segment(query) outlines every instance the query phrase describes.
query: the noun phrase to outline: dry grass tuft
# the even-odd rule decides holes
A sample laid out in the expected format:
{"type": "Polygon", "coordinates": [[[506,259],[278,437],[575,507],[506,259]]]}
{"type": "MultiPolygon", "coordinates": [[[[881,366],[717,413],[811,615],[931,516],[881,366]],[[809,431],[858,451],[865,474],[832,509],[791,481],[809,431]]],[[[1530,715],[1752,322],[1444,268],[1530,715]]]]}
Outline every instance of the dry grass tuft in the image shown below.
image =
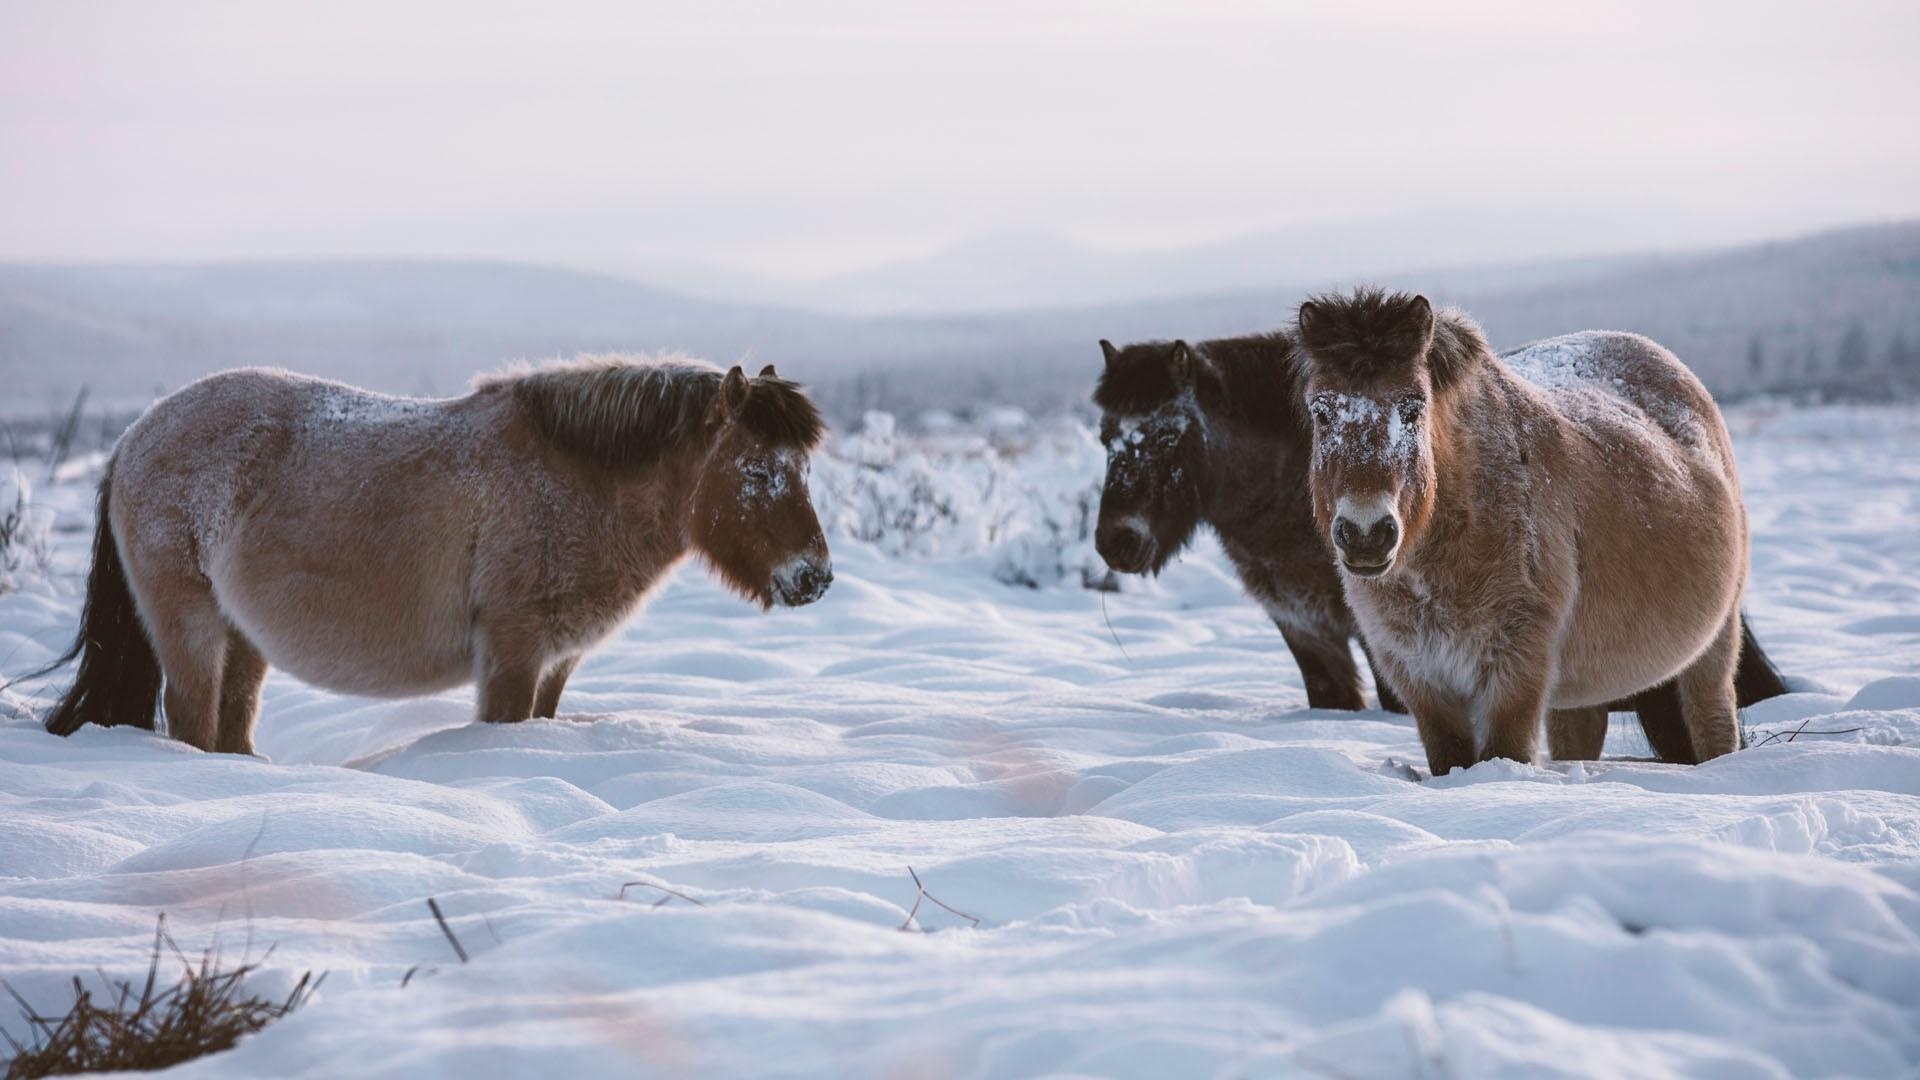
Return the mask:
{"type": "Polygon", "coordinates": [[[132,982],[101,979],[107,992],[99,1001],[77,976],[73,981],[74,1003],[62,1017],[41,1016],[10,986],[5,987],[19,1004],[33,1034],[30,1047],[6,1036],[13,1052],[4,1080],[16,1080],[77,1073],[159,1069],[232,1048],[238,1041],[301,1007],[318,989],[325,976],[303,975],[284,1000],[269,1000],[245,993],[244,982],[261,967],[258,961],[224,969],[216,952],[210,948],[196,965],[187,958],[166,931],[164,914],[157,925],[151,962],[144,984],[137,992],[132,982]],[[181,962],[182,975],[172,986],[162,986],[160,971],[163,956],[170,954],[181,962]]]}

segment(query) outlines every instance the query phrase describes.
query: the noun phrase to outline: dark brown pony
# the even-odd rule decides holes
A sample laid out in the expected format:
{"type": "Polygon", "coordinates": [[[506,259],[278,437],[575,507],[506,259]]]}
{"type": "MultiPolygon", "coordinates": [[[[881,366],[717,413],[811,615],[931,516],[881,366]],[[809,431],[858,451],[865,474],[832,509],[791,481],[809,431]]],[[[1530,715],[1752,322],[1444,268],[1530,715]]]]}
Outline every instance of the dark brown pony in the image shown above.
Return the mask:
{"type": "MultiPolygon", "coordinates": [[[[1185,546],[1202,523],[1214,529],[1248,593],[1272,616],[1301,671],[1310,707],[1364,709],[1361,681],[1348,643],[1359,636],[1325,535],[1315,521],[1308,481],[1312,434],[1301,396],[1293,335],[1276,332],[1200,342],[1143,342],[1117,348],[1102,340],[1105,366],[1094,394],[1109,455],[1095,544],[1112,569],[1127,573],[1156,573],[1185,546]]],[[[1662,760],[1691,763],[1695,760],[1674,687],[1669,682],[1611,706],[1637,713],[1652,748],[1662,760]]],[[[1776,672],[1749,632],[1742,640],[1740,696],[1742,706],[1786,692],[1776,672]]],[[[1406,711],[1375,664],[1375,684],[1385,710],[1406,711]]],[[[1555,757],[1598,757],[1599,743],[1577,746],[1563,741],[1555,745],[1555,757]]]]}
{"type": "Polygon", "coordinates": [[[551,715],[579,657],[623,624],[672,567],[695,551],[733,588],[761,605],[811,603],[832,581],[828,550],[807,493],[807,458],[825,428],[803,391],[768,368],[755,378],[693,360],[592,358],[482,379],[468,396],[443,400],[396,398],[280,371],[248,368],[207,377],[158,402],[122,436],[100,489],[94,560],[78,641],[61,662],[81,658],[74,685],[46,722],[59,735],[89,723],[150,728],[163,696],[169,735],[203,749],[250,753],[260,687],[270,663],[323,688],[364,695],[406,696],[477,683],[477,719],[496,722],[551,715]]]}
{"type": "MultiPolygon", "coordinates": [[[[1292,338],[1276,333],[1202,342],[1196,349],[1182,341],[1135,343],[1119,349],[1102,340],[1106,363],[1094,393],[1108,455],[1095,544],[1110,567],[1122,573],[1155,574],[1188,545],[1201,523],[1213,528],[1246,589],[1275,623],[1299,667],[1310,707],[1359,711],[1367,706],[1350,645],[1357,633],[1327,547],[1316,526],[1304,480],[1311,438],[1293,392],[1292,338]]],[[[1384,709],[1404,711],[1386,683],[1375,677],[1384,709]]]]}
{"type": "Polygon", "coordinates": [[[1305,302],[1299,310],[1304,400],[1314,427],[1311,485],[1316,522],[1332,544],[1350,604],[1395,687],[1412,708],[1435,775],[1494,756],[1532,761],[1543,720],[1556,749],[1598,750],[1610,702],[1663,685],[1676,694],[1694,760],[1715,757],[1738,747],[1736,669],[1750,639],[1739,610],[1746,580],[1747,530],[1730,440],[1710,395],[1672,354],[1636,334],[1585,333],[1544,342],[1495,358],[1476,324],[1459,312],[1435,312],[1423,297],[1364,290],[1305,302]]]}

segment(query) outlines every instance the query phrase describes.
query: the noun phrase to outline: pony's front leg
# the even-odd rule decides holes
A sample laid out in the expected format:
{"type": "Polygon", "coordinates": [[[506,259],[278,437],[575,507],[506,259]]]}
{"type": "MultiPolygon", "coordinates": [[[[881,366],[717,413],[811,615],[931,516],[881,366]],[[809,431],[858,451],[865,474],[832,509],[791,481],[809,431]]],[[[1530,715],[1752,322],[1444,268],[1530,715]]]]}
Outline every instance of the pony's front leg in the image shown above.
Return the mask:
{"type": "Polygon", "coordinates": [[[480,662],[477,681],[479,686],[477,716],[481,722],[495,723],[524,721],[532,716],[540,680],[542,664],[538,658],[525,657],[502,651],[489,649],[480,662]]]}
{"type": "Polygon", "coordinates": [[[1345,635],[1322,638],[1291,629],[1275,621],[1301,672],[1309,708],[1355,711],[1366,708],[1360,681],[1345,635]]]}
{"type": "Polygon", "coordinates": [[[1509,675],[1505,684],[1496,688],[1486,711],[1487,727],[1486,745],[1477,758],[1483,761],[1501,757],[1532,765],[1537,755],[1540,730],[1546,706],[1546,681],[1536,676],[1514,673],[1509,675]]]}
{"type": "Polygon", "coordinates": [[[1428,760],[1431,777],[1444,776],[1455,767],[1464,768],[1475,763],[1475,748],[1467,712],[1460,702],[1428,685],[1402,680],[1402,696],[1417,725],[1428,760]]]}

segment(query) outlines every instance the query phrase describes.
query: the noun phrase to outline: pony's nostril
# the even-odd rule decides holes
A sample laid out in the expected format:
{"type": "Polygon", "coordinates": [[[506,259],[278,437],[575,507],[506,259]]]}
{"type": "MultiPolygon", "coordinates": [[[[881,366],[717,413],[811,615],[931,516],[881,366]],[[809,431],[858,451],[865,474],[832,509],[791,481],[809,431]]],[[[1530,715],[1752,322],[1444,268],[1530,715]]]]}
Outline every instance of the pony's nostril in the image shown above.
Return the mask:
{"type": "Polygon", "coordinates": [[[1369,559],[1384,557],[1396,547],[1399,537],[1397,521],[1390,515],[1378,519],[1365,528],[1344,517],[1336,518],[1333,529],[1334,543],[1339,550],[1349,555],[1369,559]]]}
{"type": "Polygon", "coordinates": [[[1116,527],[1101,531],[1096,535],[1096,548],[1110,564],[1130,564],[1135,561],[1141,550],[1144,540],[1143,534],[1137,530],[1125,527],[1116,527]]]}

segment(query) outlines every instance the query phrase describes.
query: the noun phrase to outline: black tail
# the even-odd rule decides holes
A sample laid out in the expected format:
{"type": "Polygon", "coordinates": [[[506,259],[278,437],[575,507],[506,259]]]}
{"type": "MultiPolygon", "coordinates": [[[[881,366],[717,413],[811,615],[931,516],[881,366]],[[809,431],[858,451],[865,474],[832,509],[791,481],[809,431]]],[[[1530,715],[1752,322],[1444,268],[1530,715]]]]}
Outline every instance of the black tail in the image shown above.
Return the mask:
{"type": "MultiPolygon", "coordinates": [[[[1660,761],[1696,765],[1698,761],[1681,709],[1678,690],[1674,682],[1670,680],[1634,695],[1629,701],[1637,714],[1649,744],[1660,761]]],[[[1781,675],[1761,648],[1744,614],[1741,619],[1742,637],[1735,678],[1736,706],[1742,708],[1788,692],[1781,675]]]]}
{"type": "Polygon", "coordinates": [[[126,725],[152,730],[162,687],[162,671],[137,612],[111,528],[109,514],[113,467],[111,462],[100,484],[93,559],[78,635],[72,647],[51,665],[34,674],[45,674],[78,658],[80,662],[73,685],[45,721],[47,731],[66,737],[87,722],[102,726],[126,725]]]}
{"type": "Polygon", "coordinates": [[[1780,673],[1760,646],[1743,614],[1741,622],[1742,632],[1741,647],[1736,675],[1736,705],[1742,708],[1790,692],[1780,673]]]}

